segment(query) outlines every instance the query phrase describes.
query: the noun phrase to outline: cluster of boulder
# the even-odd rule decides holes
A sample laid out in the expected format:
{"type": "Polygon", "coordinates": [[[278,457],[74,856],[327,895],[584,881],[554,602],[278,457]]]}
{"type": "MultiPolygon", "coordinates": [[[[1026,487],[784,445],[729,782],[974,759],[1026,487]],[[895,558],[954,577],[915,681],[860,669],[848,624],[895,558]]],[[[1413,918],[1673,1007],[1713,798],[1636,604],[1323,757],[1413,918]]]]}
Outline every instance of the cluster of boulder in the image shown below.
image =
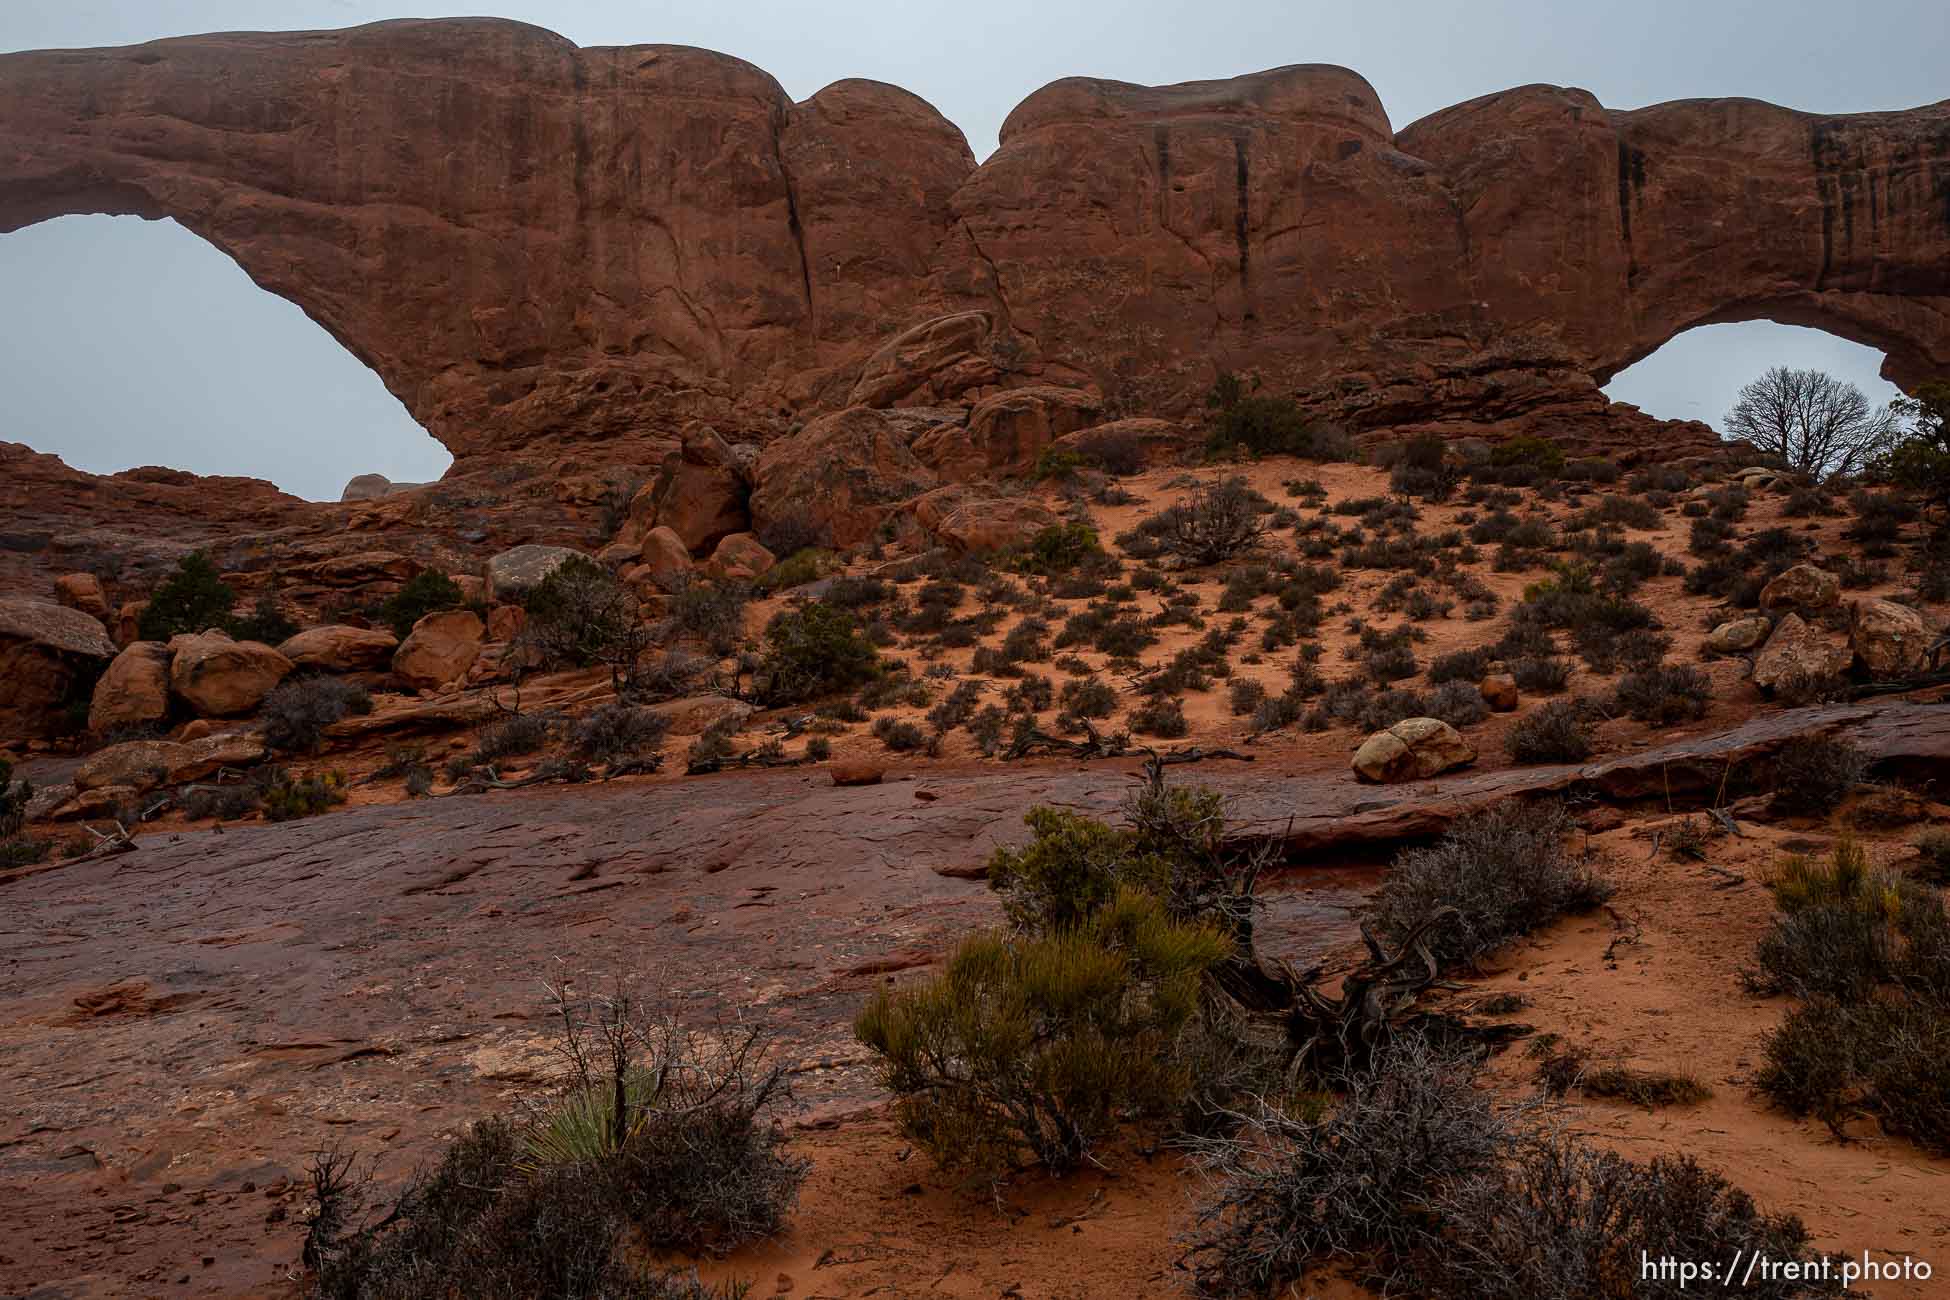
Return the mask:
{"type": "Polygon", "coordinates": [[[1722,623],[1706,639],[1707,652],[1723,656],[1752,654],[1752,680],[1758,687],[1771,692],[1788,683],[1828,680],[1859,666],[1872,679],[1908,677],[1929,667],[1931,649],[1938,639],[1928,620],[1918,610],[1885,598],[1867,598],[1843,604],[1838,576],[1809,563],[1791,567],[1768,582],[1759,596],[1760,613],[1722,623]],[[1842,624],[1846,632],[1828,630],[1842,624]]]}
{"type": "Polygon", "coordinates": [[[1048,451],[1071,452],[1076,463],[1100,459],[1110,450],[1144,464],[1181,456],[1189,438],[1184,426],[1153,418],[1102,422],[1102,400],[1085,390],[1042,385],[1002,390],[963,408],[958,406],[882,408],[862,403],[816,419],[763,447],[729,443],[704,424],[692,424],[649,481],[635,491],[616,537],[598,555],[644,596],[675,590],[694,575],[756,577],[779,560],[758,538],[786,537],[796,544],[842,548],[868,542],[886,527],[920,526],[935,542],[962,550],[993,550],[1017,544],[1056,518],[1037,504],[971,485],[979,480],[1028,477],[1048,451]]]}

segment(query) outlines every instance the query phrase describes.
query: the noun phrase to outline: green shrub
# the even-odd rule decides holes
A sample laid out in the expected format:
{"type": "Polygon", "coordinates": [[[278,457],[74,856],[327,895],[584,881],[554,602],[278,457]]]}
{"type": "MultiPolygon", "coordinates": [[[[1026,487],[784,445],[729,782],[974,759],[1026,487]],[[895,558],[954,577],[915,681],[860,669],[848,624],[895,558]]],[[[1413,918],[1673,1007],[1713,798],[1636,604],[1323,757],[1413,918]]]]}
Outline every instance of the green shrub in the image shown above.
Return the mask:
{"type": "Polygon", "coordinates": [[[407,581],[398,592],[388,598],[381,606],[380,617],[402,642],[409,635],[415,623],[428,614],[463,608],[466,602],[460,587],[447,573],[424,569],[407,581]]]}
{"type": "Polygon", "coordinates": [[[1083,465],[1083,457],[1075,450],[1052,445],[1044,448],[1038,456],[1031,474],[1032,480],[1040,482],[1054,479],[1059,480],[1071,478],[1083,465]]]}
{"type": "Polygon", "coordinates": [[[1562,448],[1551,439],[1521,434],[1503,441],[1492,447],[1487,464],[1499,468],[1518,465],[1533,466],[1551,475],[1556,475],[1564,469],[1566,459],[1562,448]]]}
{"type": "Polygon", "coordinates": [[[151,596],[138,621],[138,638],[150,641],[166,641],[175,635],[199,633],[214,628],[226,628],[236,599],[234,591],[223,581],[214,564],[203,551],[193,551],[180,560],[175,570],[151,596]]]}
{"type": "Polygon", "coordinates": [[[1179,702],[1174,699],[1155,699],[1131,712],[1129,719],[1131,729],[1139,734],[1168,739],[1180,738],[1188,734],[1189,726],[1179,702]]]}
{"type": "Polygon", "coordinates": [[[1067,574],[1090,561],[1106,558],[1094,529],[1086,523],[1052,524],[1038,531],[1021,551],[1012,557],[1013,567],[1021,572],[1050,576],[1067,574]]]}
{"type": "Polygon", "coordinates": [[[650,644],[650,633],[640,620],[638,598],[602,565],[579,555],[561,562],[524,596],[525,618],[518,643],[543,664],[552,667],[586,667],[606,664],[619,681],[629,681],[650,644]]]}
{"type": "Polygon", "coordinates": [[[1791,858],[1772,885],[1780,911],[1756,948],[1756,966],[1745,974],[1753,992],[1789,994],[1805,999],[1763,1043],[1765,1062],[1756,1080],[1763,1093],[1792,1113],[1816,1115],[1840,1134],[1849,1115],[1862,1110],[1879,1116],[1884,1127],[1938,1154],[1950,1153],[1950,1084],[1941,1065],[1950,1044],[1950,921],[1940,889],[1869,867],[1859,848],[1844,838],[1827,864],[1791,858]]]}
{"type": "Polygon", "coordinates": [[[889,750],[899,753],[910,753],[922,750],[928,745],[928,738],[919,726],[911,722],[902,720],[888,713],[875,719],[872,729],[873,734],[889,750]]]}
{"type": "Polygon", "coordinates": [[[901,1130],[944,1167],[995,1177],[1025,1151],[1054,1171],[1073,1167],[1125,1117],[1168,1114],[1195,1086],[1184,1043],[1198,1012],[1201,979],[1229,953],[1227,941],[1212,928],[1172,921],[1156,897],[1125,889],[1075,927],[1038,937],[976,936],[961,944],[941,976],[896,992],[882,988],[855,1021],[855,1034],[879,1057],[882,1082],[895,1096],[901,1130]]]}
{"type": "Polygon", "coordinates": [[[260,782],[261,805],[266,819],[275,823],[315,815],[347,801],[347,783],[343,773],[336,771],[293,777],[281,769],[271,769],[260,782]]]}
{"type": "Polygon", "coordinates": [[[820,696],[853,689],[875,678],[880,673],[878,651],[860,633],[851,615],[823,604],[809,604],[775,613],[765,629],[765,648],[755,676],[756,695],[768,708],[799,703],[820,696]]]}
{"type": "Polygon", "coordinates": [[[1255,394],[1242,396],[1217,410],[1208,436],[1207,453],[1216,456],[1227,455],[1241,449],[1258,456],[1286,455],[1324,461],[1355,459],[1353,446],[1343,431],[1314,421],[1290,398],[1255,394]]]}
{"type": "Polygon", "coordinates": [[[275,647],[298,632],[300,627],[286,615],[273,597],[267,594],[259,597],[254,603],[250,614],[242,617],[232,616],[223,624],[233,640],[258,642],[275,647]]]}
{"type": "Polygon", "coordinates": [[[693,579],[681,585],[671,596],[667,614],[667,626],[672,633],[701,642],[714,654],[727,655],[733,652],[743,639],[744,612],[749,599],[749,592],[739,584],[693,579]]]}

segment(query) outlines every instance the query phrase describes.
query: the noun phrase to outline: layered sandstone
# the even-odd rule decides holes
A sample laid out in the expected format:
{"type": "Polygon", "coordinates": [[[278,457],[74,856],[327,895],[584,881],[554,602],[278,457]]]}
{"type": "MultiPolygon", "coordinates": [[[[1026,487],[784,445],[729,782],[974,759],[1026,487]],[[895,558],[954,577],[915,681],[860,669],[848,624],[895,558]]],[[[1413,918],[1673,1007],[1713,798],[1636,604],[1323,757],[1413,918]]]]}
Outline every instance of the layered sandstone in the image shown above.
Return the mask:
{"type": "Polygon", "coordinates": [[[1950,103],[1896,113],[1818,116],[1747,100],[1685,101],[1620,112],[1573,88],[1526,86],[1452,107],[1397,132],[1371,86],[1347,69],[1301,64],[1223,81],[1153,88],[1072,78],[1037,91],[1007,119],[998,151],[978,167],[960,133],[922,100],[889,85],[844,80],[797,104],[763,71],[724,55],[669,45],[582,49],[542,29],[499,20],[398,21],[339,31],[181,38],[128,48],[0,55],[0,232],[74,211],[170,216],[230,253],[264,287],[296,302],[374,370],[467,469],[496,457],[657,464],[689,418],[709,419],[732,441],[768,442],[843,407],[978,401],[1010,387],[1058,386],[1096,393],[1106,416],[1186,414],[1219,368],[1250,372],[1354,427],[1559,431],[1575,444],[1704,442],[1703,425],[1676,431],[1604,400],[1596,385],[1686,327],[1757,317],[1818,325],[1886,350],[1888,376],[1905,385],[1950,368],[1950,227],[1937,186],[1950,164],[1950,103]]]}

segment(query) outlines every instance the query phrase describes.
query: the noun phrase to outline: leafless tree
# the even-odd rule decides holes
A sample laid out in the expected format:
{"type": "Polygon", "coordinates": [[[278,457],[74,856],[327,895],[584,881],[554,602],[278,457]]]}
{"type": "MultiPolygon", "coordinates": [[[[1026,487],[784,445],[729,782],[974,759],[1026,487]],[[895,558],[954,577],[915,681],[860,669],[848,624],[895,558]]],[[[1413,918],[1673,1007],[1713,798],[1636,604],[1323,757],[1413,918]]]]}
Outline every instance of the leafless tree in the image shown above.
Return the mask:
{"type": "Polygon", "coordinates": [[[1727,436],[1746,440],[1764,452],[1781,458],[1789,469],[1813,475],[1853,473],[1886,447],[1896,429],[1897,419],[1888,407],[1875,407],[1859,388],[1821,371],[1776,366],[1743,387],[1725,422],[1727,436]]]}

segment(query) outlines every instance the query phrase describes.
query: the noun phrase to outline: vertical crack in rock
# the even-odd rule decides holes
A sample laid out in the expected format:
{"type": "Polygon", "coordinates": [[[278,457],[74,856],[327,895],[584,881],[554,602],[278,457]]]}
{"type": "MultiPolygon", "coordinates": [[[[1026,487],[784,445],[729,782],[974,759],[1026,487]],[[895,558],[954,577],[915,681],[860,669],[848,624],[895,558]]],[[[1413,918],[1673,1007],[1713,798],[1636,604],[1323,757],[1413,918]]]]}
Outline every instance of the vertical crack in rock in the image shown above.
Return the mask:
{"type": "Polygon", "coordinates": [[[809,259],[798,205],[795,182],[787,163],[782,137],[782,115],[775,114],[772,121],[772,136],[773,156],[782,181],[787,207],[788,228],[798,256],[802,285],[802,293],[812,342],[817,345],[819,337],[809,259]]]}
{"type": "Polygon", "coordinates": [[[1234,139],[1236,192],[1234,231],[1239,267],[1240,284],[1244,306],[1244,320],[1251,323],[1255,318],[1251,288],[1248,228],[1249,214],[1248,199],[1250,180],[1247,139],[1242,135],[1234,139]]]}

